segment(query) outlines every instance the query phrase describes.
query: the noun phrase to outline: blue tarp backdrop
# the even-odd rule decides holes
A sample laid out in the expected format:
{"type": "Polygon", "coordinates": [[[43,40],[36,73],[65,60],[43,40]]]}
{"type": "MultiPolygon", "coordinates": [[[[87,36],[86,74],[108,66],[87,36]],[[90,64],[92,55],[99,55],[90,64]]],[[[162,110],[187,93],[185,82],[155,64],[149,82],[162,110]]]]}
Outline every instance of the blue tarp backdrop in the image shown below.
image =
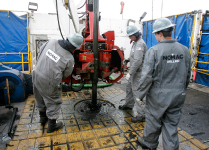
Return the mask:
{"type": "MultiPolygon", "coordinates": [[[[204,14],[202,29],[202,33],[208,33],[208,34],[202,34],[201,41],[199,48],[199,52],[201,53],[205,53],[209,54],[209,21],[209,16],[205,16],[204,14]]],[[[209,86],[209,77],[208,75],[197,72],[196,77],[196,82],[203,85],[208,86],[209,86]]],[[[198,61],[207,62],[209,62],[209,55],[207,55],[199,54],[198,61]]],[[[209,70],[209,64],[203,63],[198,63],[197,68],[200,69],[209,70]]],[[[205,72],[205,73],[209,73],[209,72],[205,72]]]]}
{"type": "MultiPolygon", "coordinates": [[[[190,43],[194,19],[194,15],[191,13],[186,13],[188,14],[184,14],[175,16],[168,17],[169,20],[174,24],[176,24],[175,29],[172,34],[172,37],[178,41],[180,43],[188,47],[189,49],[189,45],[190,43]]],[[[153,30],[152,25],[154,24],[154,20],[150,20],[152,21],[143,22],[143,40],[146,42],[148,49],[153,46],[159,43],[157,41],[155,38],[154,34],[152,34],[153,30]]]]}
{"type": "MultiPolygon", "coordinates": [[[[16,16],[13,12],[9,11],[0,11],[0,53],[28,53],[27,38],[27,15],[22,16],[20,17],[16,16]]],[[[22,62],[22,55],[20,54],[0,54],[0,62],[22,62]]],[[[22,64],[6,64],[6,65],[22,71],[22,64]]],[[[24,54],[24,62],[28,62],[28,54],[24,54]]],[[[28,64],[25,64],[24,67],[24,71],[28,70],[28,64]]]]}
{"type": "MultiPolygon", "coordinates": [[[[194,20],[194,17],[193,13],[185,13],[187,14],[183,14],[169,17],[167,18],[174,24],[176,24],[175,29],[172,34],[173,39],[176,39],[177,41],[178,42],[186,46],[186,47],[190,48],[190,43],[192,38],[192,32],[194,20]]],[[[152,26],[154,24],[154,20],[150,20],[152,21],[143,22],[143,40],[146,42],[148,49],[153,46],[159,43],[157,41],[155,38],[154,34],[152,34],[153,29],[152,26]]],[[[199,52],[209,54],[209,34],[203,34],[201,38],[201,42],[199,52]]],[[[195,83],[196,82],[205,86],[209,86],[209,76],[201,73],[198,73],[197,71],[195,83]]],[[[202,33],[209,33],[209,16],[204,16],[203,22],[202,33]]],[[[199,54],[198,61],[209,62],[209,55],[205,55],[199,54]]],[[[197,68],[200,69],[209,70],[209,64],[203,63],[198,63],[197,68]]],[[[205,73],[209,73],[209,72],[205,72],[205,73]]]]}

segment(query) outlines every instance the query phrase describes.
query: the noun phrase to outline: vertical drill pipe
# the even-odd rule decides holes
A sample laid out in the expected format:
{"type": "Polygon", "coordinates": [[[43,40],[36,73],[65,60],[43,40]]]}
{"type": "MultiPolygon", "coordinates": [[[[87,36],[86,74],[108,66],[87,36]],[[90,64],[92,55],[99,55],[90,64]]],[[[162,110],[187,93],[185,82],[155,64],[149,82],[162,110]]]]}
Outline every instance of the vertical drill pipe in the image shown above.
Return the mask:
{"type": "Polygon", "coordinates": [[[92,104],[93,108],[95,106],[96,108],[97,102],[97,91],[98,75],[99,62],[98,57],[98,27],[99,11],[99,0],[94,0],[93,3],[93,44],[94,60],[94,71],[92,85],[92,104]]]}

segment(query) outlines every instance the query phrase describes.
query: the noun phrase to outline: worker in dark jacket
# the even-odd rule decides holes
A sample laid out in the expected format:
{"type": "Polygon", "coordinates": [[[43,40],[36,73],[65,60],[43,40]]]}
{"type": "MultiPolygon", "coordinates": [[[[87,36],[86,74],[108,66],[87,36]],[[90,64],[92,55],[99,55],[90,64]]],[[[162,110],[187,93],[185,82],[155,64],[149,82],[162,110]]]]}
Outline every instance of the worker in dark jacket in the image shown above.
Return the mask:
{"type": "Polygon", "coordinates": [[[134,103],[137,111],[137,115],[131,118],[131,121],[134,122],[139,122],[144,121],[145,115],[145,105],[138,105],[138,103],[135,103],[136,99],[136,88],[138,84],[138,82],[141,76],[145,53],[146,53],[147,49],[146,43],[144,41],[141,36],[141,33],[137,27],[133,25],[131,25],[127,27],[127,34],[131,40],[130,44],[131,43],[133,42],[133,44],[130,53],[130,69],[127,75],[126,76],[127,81],[128,79],[128,83],[126,87],[126,96],[125,101],[126,101],[124,105],[120,105],[119,108],[119,109],[126,110],[130,110],[134,107],[134,103]]]}
{"type": "Polygon", "coordinates": [[[178,133],[177,126],[180,120],[182,113],[182,109],[186,96],[186,89],[189,83],[190,78],[191,66],[190,53],[187,47],[186,47],[172,39],[171,37],[174,24],[172,24],[170,20],[166,18],[161,18],[156,20],[153,26],[155,37],[159,43],[148,50],[145,56],[145,59],[142,71],[142,75],[138,87],[138,93],[137,100],[141,105],[141,100],[146,94],[146,112],[145,114],[146,122],[143,133],[143,138],[139,136],[138,139],[139,143],[145,148],[156,149],[158,146],[158,142],[159,136],[162,131],[163,150],[178,150],[179,148],[178,133]]]}
{"type": "Polygon", "coordinates": [[[73,52],[76,48],[80,48],[80,46],[83,42],[83,38],[80,34],[76,33],[71,35],[67,35],[67,40],[50,40],[46,43],[40,48],[35,69],[33,71],[33,84],[35,99],[35,104],[39,111],[41,124],[45,124],[48,119],[48,125],[47,132],[50,133],[59,129],[63,127],[63,122],[56,122],[57,118],[58,119],[62,101],[61,96],[62,98],[62,87],[61,82],[63,78],[66,78],[71,75],[74,67],[74,61],[73,52]]]}

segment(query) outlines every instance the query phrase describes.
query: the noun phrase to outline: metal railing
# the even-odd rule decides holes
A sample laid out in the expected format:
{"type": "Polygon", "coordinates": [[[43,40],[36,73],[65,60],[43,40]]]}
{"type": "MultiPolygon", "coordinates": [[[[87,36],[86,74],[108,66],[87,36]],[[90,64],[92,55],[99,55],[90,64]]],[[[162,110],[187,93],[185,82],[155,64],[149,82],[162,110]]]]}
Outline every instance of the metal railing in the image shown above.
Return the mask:
{"type": "MultiPolygon", "coordinates": [[[[202,69],[198,68],[198,63],[202,63],[209,64],[209,62],[199,61],[198,62],[198,57],[200,54],[203,55],[208,55],[209,57],[209,53],[204,53],[200,52],[200,50],[201,44],[200,46],[201,42],[201,38],[199,38],[198,48],[197,52],[196,61],[190,61],[195,63],[195,67],[194,68],[190,68],[199,73],[201,73],[207,75],[209,75],[209,70],[202,69]]],[[[202,33],[203,27],[203,22],[204,16],[202,16],[202,20],[200,24],[201,28],[200,30],[200,34],[201,36],[199,37],[202,37],[202,35],[209,35],[209,33],[202,33]]]]}
{"type": "Polygon", "coordinates": [[[6,52],[4,53],[0,53],[0,55],[21,55],[21,61],[17,62],[0,62],[3,64],[22,64],[22,70],[19,70],[25,72],[30,73],[32,72],[31,61],[31,55],[29,47],[29,25],[28,27],[29,23],[29,18],[28,14],[29,16],[28,12],[24,11],[7,10],[0,10],[1,11],[7,11],[8,13],[11,12],[23,12],[27,14],[27,44],[28,52],[22,52],[10,53],[6,52]],[[28,58],[28,61],[24,61],[24,55],[28,55],[27,60],[28,58]],[[28,64],[28,68],[29,69],[25,70],[25,66],[23,65],[28,64]]]}

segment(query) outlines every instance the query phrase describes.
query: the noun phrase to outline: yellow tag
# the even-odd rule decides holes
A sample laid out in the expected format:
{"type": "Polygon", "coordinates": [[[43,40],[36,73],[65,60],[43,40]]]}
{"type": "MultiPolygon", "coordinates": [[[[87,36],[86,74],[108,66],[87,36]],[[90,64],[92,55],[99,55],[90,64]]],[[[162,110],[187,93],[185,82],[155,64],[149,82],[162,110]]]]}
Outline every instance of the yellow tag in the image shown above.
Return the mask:
{"type": "Polygon", "coordinates": [[[86,60],[86,56],[83,56],[83,60],[86,60]]]}

